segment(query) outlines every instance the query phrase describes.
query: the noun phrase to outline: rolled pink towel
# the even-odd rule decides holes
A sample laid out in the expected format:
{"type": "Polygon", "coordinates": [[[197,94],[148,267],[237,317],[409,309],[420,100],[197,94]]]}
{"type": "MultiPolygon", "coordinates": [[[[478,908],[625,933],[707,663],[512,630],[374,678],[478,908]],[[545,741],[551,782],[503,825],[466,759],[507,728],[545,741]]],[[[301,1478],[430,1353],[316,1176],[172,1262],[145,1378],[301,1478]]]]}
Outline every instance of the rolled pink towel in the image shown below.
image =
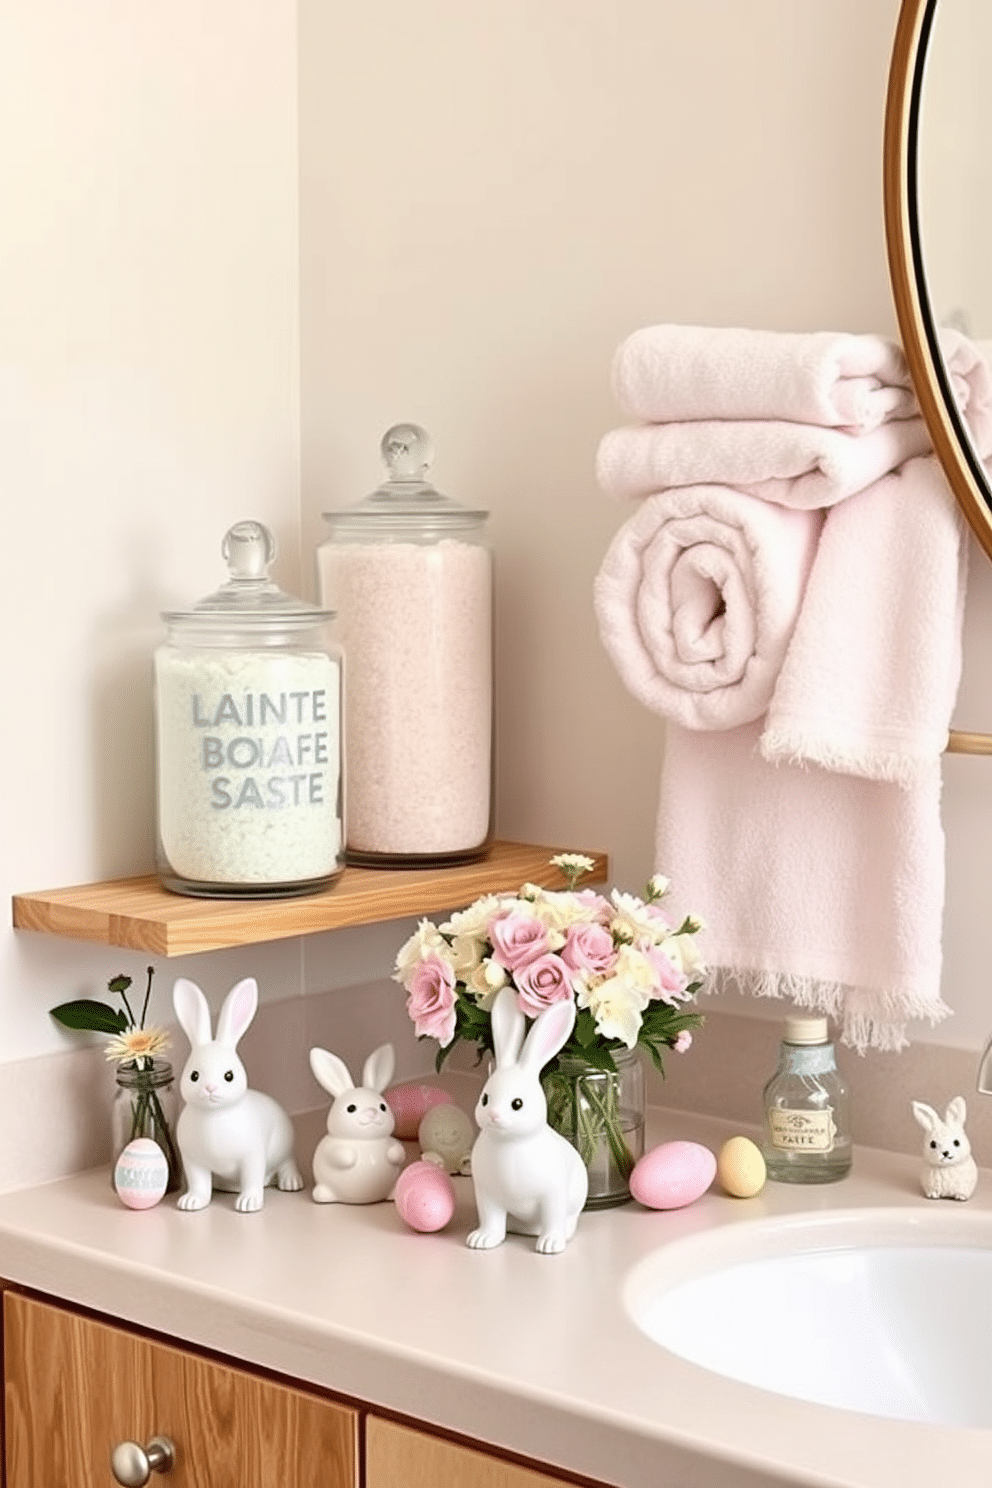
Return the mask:
{"type": "Polygon", "coordinates": [[[619,404],[629,418],[653,422],[680,422],[704,419],[778,419],[863,431],[876,428],[887,420],[911,417],[918,411],[902,348],[879,335],[838,332],[800,333],[663,324],[638,329],[623,341],[613,361],[613,388],[619,404]]]}
{"type": "Polygon", "coordinates": [[[730,729],[765,714],[796,622],[822,523],[822,513],[776,506],[724,486],[694,486],[662,492],[647,498],[615,535],[594,582],[594,603],[602,641],[627,689],[648,708],[691,729],[730,729]]]}

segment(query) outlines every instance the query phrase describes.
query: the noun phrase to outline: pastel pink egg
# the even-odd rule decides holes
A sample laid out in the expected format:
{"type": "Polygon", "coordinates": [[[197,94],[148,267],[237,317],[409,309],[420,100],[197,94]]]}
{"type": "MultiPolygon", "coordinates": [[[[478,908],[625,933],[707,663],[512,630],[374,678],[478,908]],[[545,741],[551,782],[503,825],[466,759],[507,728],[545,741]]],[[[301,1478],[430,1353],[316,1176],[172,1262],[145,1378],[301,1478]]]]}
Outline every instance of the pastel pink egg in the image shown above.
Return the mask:
{"type": "Polygon", "coordinates": [[[419,1160],[408,1165],[400,1174],[394,1190],[394,1201],[399,1216],[407,1226],[416,1231],[426,1233],[438,1231],[444,1228],[452,1218],[455,1206],[454,1187],[447,1173],[434,1162],[419,1160]]]}
{"type": "Polygon", "coordinates": [[[634,1167],[630,1180],[631,1195],[640,1203],[649,1208],[666,1210],[684,1207],[698,1199],[710,1186],[716,1174],[717,1162],[715,1155],[703,1145],[688,1141],[671,1141],[657,1146],[641,1158],[634,1167]]]}
{"type": "Polygon", "coordinates": [[[453,1103],[453,1097],[439,1086],[418,1082],[410,1082],[389,1087],[385,1092],[385,1098],[393,1113],[395,1121],[395,1134],[401,1140],[415,1140],[420,1124],[426,1112],[437,1105],[453,1103]]]}
{"type": "Polygon", "coordinates": [[[114,1173],[114,1186],[120,1200],[128,1208],[138,1210],[150,1208],[159,1202],[166,1190],[168,1179],[168,1164],[161,1147],[150,1138],[136,1138],[126,1145],[116,1163],[114,1173]]]}

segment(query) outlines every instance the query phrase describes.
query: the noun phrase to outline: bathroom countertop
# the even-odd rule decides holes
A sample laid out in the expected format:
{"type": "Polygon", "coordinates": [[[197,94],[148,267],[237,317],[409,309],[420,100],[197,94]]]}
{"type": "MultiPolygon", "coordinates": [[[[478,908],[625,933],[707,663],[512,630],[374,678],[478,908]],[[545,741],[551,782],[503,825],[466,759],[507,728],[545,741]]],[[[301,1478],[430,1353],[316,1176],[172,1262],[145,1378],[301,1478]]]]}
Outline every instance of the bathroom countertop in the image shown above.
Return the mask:
{"type": "MultiPolygon", "coordinates": [[[[752,1200],[731,1199],[716,1186],[683,1211],[655,1212],[633,1204],[581,1217],[576,1237],[560,1256],[540,1256],[528,1237],[511,1237],[493,1252],[470,1251],[464,1238],[476,1219],[470,1179],[455,1179],[459,1205],[448,1229],[430,1236],[407,1231],[391,1205],[317,1205],[305,1194],[268,1193],[261,1213],[237,1215],[230,1194],[219,1194],[203,1212],[181,1213],[170,1198],[152,1210],[134,1213],[119,1206],[104,1169],[0,1196],[0,1273],[5,1279],[491,1444],[626,1488],[692,1483],[694,1488],[762,1488],[785,1484],[869,1488],[928,1488],[951,1477],[956,1488],[992,1483],[992,1432],[889,1421],[789,1399],[703,1371],[650,1342],[627,1318],[620,1296],[629,1268],[659,1247],[771,1216],[873,1207],[935,1209],[920,1193],[916,1159],[859,1148],[848,1179],[815,1188],[770,1183],[752,1200]]],[[[701,1141],[714,1150],[739,1128],[681,1112],[651,1111],[647,1144],[678,1138],[701,1141]]],[[[976,1195],[966,1205],[941,1204],[948,1213],[992,1212],[992,1172],[982,1170],[976,1195]]],[[[796,1310],[796,1348],[803,1346],[801,1297],[782,1303],[796,1310]]],[[[301,1135],[301,1155],[313,1149],[301,1135]]]]}

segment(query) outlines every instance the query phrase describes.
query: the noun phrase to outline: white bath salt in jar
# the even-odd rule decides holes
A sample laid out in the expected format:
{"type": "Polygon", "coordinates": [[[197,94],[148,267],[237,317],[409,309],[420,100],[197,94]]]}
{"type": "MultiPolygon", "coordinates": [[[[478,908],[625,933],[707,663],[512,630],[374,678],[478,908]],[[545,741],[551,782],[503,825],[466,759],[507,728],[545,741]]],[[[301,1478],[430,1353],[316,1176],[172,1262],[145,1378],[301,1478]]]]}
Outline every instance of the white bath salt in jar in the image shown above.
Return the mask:
{"type": "Polygon", "coordinates": [[[431,440],[418,425],[400,424],[388,429],[380,444],[389,479],[355,506],[323,513],[331,534],[316,553],[321,602],[334,612],[333,633],[343,653],[345,698],[346,862],[376,866],[429,866],[484,857],[492,838],[493,604],[491,555],[483,537],[487,511],[468,509],[440,493],[425,477],[432,458],[431,440]]]}
{"type": "Polygon", "coordinates": [[[259,522],[243,521],[228,530],[221,549],[229,567],[229,580],[190,610],[164,613],[169,638],[155,654],[158,873],[163,886],[180,894],[231,898],[286,897],[318,891],[340,872],[343,862],[343,814],[340,657],[328,630],[330,613],[282,591],[267,575],[276,550],[271,532],[259,522]]]}

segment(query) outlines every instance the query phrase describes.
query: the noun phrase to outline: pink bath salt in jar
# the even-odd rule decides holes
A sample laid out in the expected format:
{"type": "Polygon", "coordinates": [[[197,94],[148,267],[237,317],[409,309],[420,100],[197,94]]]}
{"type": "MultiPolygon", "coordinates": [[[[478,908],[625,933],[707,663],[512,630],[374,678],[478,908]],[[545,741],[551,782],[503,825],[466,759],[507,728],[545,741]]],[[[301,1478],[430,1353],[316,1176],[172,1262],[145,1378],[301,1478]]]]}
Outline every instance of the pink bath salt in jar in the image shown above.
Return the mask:
{"type": "Polygon", "coordinates": [[[492,838],[493,705],[492,560],[483,535],[488,511],[468,509],[438,492],[425,476],[434,455],[430,437],[416,424],[398,424],[387,431],[380,443],[389,478],[355,506],[323,513],[331,534],[317,550],[320,603],[335,614],[331,631],[344,659],[345,861],[370,866],[432,866],[484,857],[492,838]]]}

